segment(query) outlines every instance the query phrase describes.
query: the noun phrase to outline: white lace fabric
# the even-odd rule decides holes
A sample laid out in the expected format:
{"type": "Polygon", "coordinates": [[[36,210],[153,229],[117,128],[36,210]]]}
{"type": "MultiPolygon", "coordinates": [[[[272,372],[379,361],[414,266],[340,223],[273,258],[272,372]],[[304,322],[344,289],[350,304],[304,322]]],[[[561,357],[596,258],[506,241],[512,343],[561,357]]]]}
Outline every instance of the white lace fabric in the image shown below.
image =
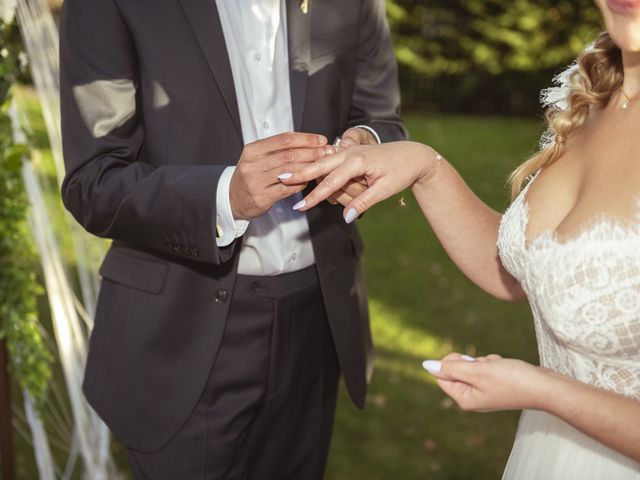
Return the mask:
{"type": "MultiPolygon", "coordinates": [[[[503,265],[521,284],[528,297],[533,313],[541,365],[589,384],[636,399],[640,400],[640,204],[636,218],[621,222],[603,215],[570,240],[560,240],[551,232],[541,234],[527,242],[529,211],[526,196],[531,181],[504,214],[499,231],[498,247],[503,265]]],[[[524,412],[515,445],[504,478],[587,479],[607,478],[640,479],[640,465],[585,436],[557,418],[543,412],[524,412]],[[578,468],[575,462],[586,463],[586,469],[578,468]],[[611,477],[613,471],[619,476],[611,477]]]]}
{"type": "Polygon", "coordinates": [[[498,244],[502,261],[506,269],[519,280],[529,299],[533,311],[541,362],[543,366],[590,384],[640,400],[640,220],[624,222],[603,216],[585,228],[575,238],[561,242],[551,233],[542,233],[527,243],[526,235],[529,213],[526,198],[527,186],[503,216],[498,244]]]}

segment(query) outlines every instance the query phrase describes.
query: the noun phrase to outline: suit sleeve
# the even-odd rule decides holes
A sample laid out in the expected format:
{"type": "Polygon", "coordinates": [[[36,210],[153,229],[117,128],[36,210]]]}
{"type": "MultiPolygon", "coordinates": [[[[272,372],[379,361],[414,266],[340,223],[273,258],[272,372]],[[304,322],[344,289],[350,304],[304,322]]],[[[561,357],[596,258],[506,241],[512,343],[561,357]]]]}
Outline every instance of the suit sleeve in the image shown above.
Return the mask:
{"type": "Polygon", "coordinates": [[[216,244],[216,187],[225,165],[202,165],[202,161],[189,166],[189,159],[179,159],[172,165],[154,166],[153,159],[140,160],[144,145],[144,120],[139,108],[139,65],[132,36],[123,19],[114,0],[66,0],[63,5],[60,27],[60,75],[63,148],[66,170],[61,192],[64,205],[84,228],[97,236],[126,241],[148,249],[209,263],[220,264],[230,259],[235,245],[219,249],[216,244]]]}
{"type": "Polygon", "coordinates": [[[359,40],[358,39],[355,87],[350,112],[349,127],[365,125],[375,130],[383,142],[403,140],[407,138],[407,133],[400,116],[400,95],[397,64],[394,54],[390,30],[386,15],[386,0],[363,0],[361,4],[359,40]]]}

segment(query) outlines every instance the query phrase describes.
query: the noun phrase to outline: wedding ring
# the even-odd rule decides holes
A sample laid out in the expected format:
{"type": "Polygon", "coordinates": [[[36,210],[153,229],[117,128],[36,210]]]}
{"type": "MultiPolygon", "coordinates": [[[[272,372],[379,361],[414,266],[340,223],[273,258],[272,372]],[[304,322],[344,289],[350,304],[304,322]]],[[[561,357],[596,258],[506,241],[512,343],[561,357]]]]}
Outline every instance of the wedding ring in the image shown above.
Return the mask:
{"type": "Polygon", "coordinates": [[[334,140],[333,146],[336,150],[336,152],[339,152],[341,149],[342,138],[340,137],[336,137],[335,142],[334,140]]]}

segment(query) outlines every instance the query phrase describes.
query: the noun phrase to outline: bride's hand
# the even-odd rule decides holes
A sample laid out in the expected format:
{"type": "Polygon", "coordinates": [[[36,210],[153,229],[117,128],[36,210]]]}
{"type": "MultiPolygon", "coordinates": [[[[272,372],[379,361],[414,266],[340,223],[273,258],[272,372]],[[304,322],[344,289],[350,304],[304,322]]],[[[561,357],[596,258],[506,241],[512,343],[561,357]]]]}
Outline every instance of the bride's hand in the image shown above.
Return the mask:
{"type": "Polygon", "coordinates": [[[491,355],[474,359],[453,352],[441,361],[426,361],[423,366],[437,378],[438,386],[464,410],[485,412],[503,410],[526,409],[545,409],[545,400],[550,394],[553,373],[543,368],[535,366],[519,360],[503,358],[497,355],[491,355]]]}
{"type": "Polygon", "coordinates": [[[344,210],[344,217],[348,224],[372,206],[417,183],[428,181],[435,174],[437,162],[442,158],[432,149],[422,144],[411,142],[393,142],[380,145],[353,147],[307,165],[292,166],[292,171],[279,176],[281,182],[286,185],[294,185],[310,181],[325,176],[316,188],[294,207],[302,211],[312,208],[338,191],[351,180],[361,177],[365,180],[368,188],[347,204],[344,210]]]}

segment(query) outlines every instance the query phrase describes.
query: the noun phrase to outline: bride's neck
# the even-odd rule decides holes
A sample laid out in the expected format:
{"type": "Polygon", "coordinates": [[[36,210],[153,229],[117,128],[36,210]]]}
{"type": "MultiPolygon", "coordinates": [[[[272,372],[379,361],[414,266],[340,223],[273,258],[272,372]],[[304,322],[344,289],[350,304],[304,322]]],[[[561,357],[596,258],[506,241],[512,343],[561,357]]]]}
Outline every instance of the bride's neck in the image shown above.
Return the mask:
{"type": "Polygon", "coordinates": [[[640,52],[627,52],[623,51],[622,55],[624,74],[624,92],[631,97],[636,97],[640,96],[640,52]]]}

